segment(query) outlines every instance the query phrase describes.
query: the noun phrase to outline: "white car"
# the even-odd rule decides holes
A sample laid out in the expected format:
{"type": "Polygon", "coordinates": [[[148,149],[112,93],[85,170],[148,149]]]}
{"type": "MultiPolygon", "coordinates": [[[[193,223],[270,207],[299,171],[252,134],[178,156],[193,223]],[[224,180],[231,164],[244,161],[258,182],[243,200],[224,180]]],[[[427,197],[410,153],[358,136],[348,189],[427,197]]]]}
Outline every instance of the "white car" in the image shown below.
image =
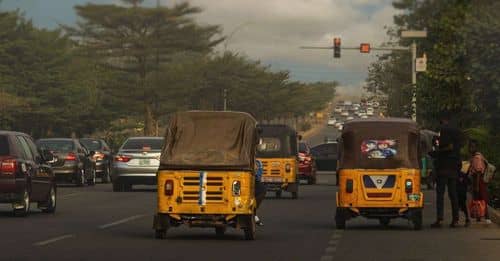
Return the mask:
{"type": "Polygon", "coordinates": [[[374,109],[372,108],[367,108],[366,112],[368,116],[373,116],[374,114],[374,109]]]}
{"type": "Polygon", "coordinates": [[[334,112],[337,113],[341,113],[342,112],[342,108],[340,107],[335,107],[334,112]]]}
{"type": "Polygon", "coordinates": [[[341,131],[342,131],[343,127],[343,124],[342,124],[338,126],[338,130],[341,131]]]}
{"type": "Polygon", "coordinates": [[[350,116],[349,117],[348,116],[346,120],[354,120],[354,117],[350,116]]]}
{"type": "Polygon", "coordinates": [[[343,123],[339,121],[337,122],[336,122],[334,126],[337,128],[342,125],[343,125],[343,123]]]}
{"type": "Polygon", "coordinates": [[[332,118],[330,118],[327,123],[328,126],[334,126],[336,122],[336,119],[332,118]]]}
{"type": "Polygon", "coordinates": [[[374,107],[376,108],[380,106],[380,103],[378,102],[373,102],[373,107],[374,107]]]}
{"type": "Polygon", "coordinates": [[[349,116],[349,112],[345,111],[344,110],[341,114],[341,116],[348,117],[349,116]]]}
{"type": "Polygon", "coordinates": [[[361,115],[361,119],[367,119],[369,117],[367,115],[363,115],[362,117],[361,115]]]}
{"type": "Polygon", "coordinates": [[[344,106],[352,106],[353,103],[350,101],[345,101],[344,104],[344,106]]]}

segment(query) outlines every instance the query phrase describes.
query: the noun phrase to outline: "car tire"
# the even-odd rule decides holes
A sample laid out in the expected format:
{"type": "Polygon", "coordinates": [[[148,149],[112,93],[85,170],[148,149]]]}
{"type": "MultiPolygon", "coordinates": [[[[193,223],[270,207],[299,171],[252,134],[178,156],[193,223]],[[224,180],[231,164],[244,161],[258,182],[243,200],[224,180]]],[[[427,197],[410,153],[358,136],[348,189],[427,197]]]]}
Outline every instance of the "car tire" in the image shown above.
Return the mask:
{"type": "Polygon", "coordinates": [[[423,213],[422,209],[417,209],[419,210],[413,210],[412,209],[410,218],[413,226],[413,229],[417,231],[420,230],[422,230],[423,222],[423,213]]]}
{"type": "Polygon", "coordinates": [[[57,193],[56,186],[54,185],[52,185],[49,193],[48,198],[46,202],[43,202],[42,207],[40,207],[43,213],[55,213],[57,205],[57,193]]]}
{"type": "Polygon", "coordinates": [[[342,230],[346,229],[346,215],[344,211],[345,210],[341,208],[337,208],[336,211],[335,218],[336,228],[340,230],[342,230]]]}
{"type": "Polygon", "coordinates": [[[243,228],[244,232],[245,240],[255,240],[256,236],[256,229],[255,214],[250,215],[246,216],[246,225],[244,229],[243,228]]]}
{"type": "Polygon", "coordinates": [[[222,227],[215,227],[216,236],[219,237],[223,237],[226,231],[226,227],[224,226],[220,226],[222,227]]]}
{"type": "Polygon", "coordinates": [[[105,184],[109,183],[111,179],[110,180],[111,172],[111,168],[109,164],[105,167],[105,168],[102,174],[101,182],[105,184]]]}
{"type": "Polygon", "coordinates": [[[19,208],[14,205],[13,206],[13,210],[14,216],[19,217],[25,217],[29,215],[30,209],[30,202],[31,204],[30,194],[28,190],[29,189],[25,189],[23,193],[23,197],[21,202],[19,202],[19,205],[21,205],[21,208],[19,208]]]}
{"type": "Polygon", "coordinates": [[[79,169],[76,174],[75,185],[79,187],[83,187],[85,184],[85,171],[83,169],[79,169]]]}

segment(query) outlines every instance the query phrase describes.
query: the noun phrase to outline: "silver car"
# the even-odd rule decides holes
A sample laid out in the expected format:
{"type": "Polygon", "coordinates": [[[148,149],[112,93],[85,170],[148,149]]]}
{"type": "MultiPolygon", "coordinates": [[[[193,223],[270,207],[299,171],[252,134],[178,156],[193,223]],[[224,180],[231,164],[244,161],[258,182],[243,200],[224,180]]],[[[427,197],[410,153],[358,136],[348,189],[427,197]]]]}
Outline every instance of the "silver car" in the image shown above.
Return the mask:
{"type": "Polygon", "coordinates": [[[131,137],[122,145],[114,158],[112,175],[113,185],[113,191],[131,191],[133,185],[157,185],[156,175],[160,163],[160,157],[164,139],[159,137],[131,137]]]}

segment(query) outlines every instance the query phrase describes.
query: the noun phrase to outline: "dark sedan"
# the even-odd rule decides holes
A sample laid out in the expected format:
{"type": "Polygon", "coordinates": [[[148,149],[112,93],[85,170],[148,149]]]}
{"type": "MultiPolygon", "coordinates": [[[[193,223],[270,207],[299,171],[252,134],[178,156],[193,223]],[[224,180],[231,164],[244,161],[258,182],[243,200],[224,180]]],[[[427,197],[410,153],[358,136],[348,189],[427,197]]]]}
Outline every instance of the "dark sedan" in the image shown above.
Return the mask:
{"type": "Polygon", "coordinates": [[[39,209],[46,213],[53,213],[56,209],[56,185],[53,172],[48,162],[53,160],[53,155],[46,151],[40,152],[34,143],[31,137],[24,133],[5,131],[0,131],[0,203],[12,204],[13,210],[15,216],[25,216],[29,214],[30,210],[30,206],[32,202],[37,202],[39,209]]]}
{"type": "Polygon", "coordinates": [[[51,165],[56,176],[57,181],[67,182],[71,182],[78,186],[84,186],[86,182],[89,185],[94,185],[96,177],[95,168],[95,163],[93,159],[94,151],[90,152],[83,146],[80,143],[77,139],[63,138],[55,138],[51,139],[41,139],[37,141],[37,144],[40,148],[49,150],[56,155],[56,161],[51,165]]]}
{"type": "Polygon", "coordinates": [[[96,164],[96,171],[97,177],[101,178],[102,183],[109,183],[111,175],[111,170],[113,159],[111,151],[109,147],[104,140],[100,139],[88,138],[82,138],[79,142],[89,150],[95,152],[93,158],[96,164]]]}

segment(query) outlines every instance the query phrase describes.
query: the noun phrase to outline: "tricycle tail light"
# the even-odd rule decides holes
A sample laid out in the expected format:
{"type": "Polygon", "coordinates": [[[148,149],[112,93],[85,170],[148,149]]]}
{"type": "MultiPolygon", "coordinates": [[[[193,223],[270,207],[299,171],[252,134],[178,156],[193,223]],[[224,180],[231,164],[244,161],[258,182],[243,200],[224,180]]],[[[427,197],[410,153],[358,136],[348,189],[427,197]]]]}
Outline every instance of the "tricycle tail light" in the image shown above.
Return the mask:
{"type": "Polygon", "coordinates": [[[166,180],[165,183],[165,195],[168,196],[172,196],[174,191],[174,184],[173,180],[166,180]]]}
{"type": "Polygon", "coordinates": [[[291,166],[288,162],[285,166],[285,170],[286,172],[290,172],[291,170],[291,166]]]}
{"type": "Polygon", "coordinates": [[[407,179],[405,182],[405,192],[408,193],[412,193],[413,191],[413,183],[411,179],[407,179]]]}
{"type": "Polygon", "coordinates": [[[241,182],[237,180],[235,180],[234,182],[233,180],[232,187],[232,192],[233,196],[240,196],[241,194],[241,182]]]}

